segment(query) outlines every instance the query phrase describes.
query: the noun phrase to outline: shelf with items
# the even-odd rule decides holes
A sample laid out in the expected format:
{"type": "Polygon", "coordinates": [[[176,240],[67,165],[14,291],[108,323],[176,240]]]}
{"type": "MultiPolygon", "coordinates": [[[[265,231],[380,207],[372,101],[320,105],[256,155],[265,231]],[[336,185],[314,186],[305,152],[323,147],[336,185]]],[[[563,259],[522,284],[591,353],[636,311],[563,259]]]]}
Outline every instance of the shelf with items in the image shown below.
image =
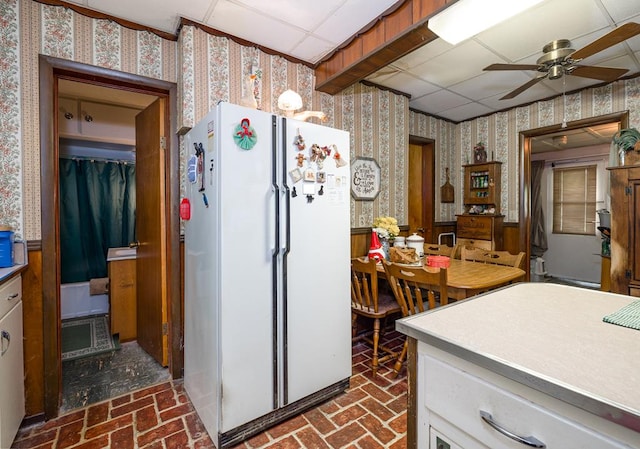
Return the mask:
{"type": "Polygon", "coordinates": [[[500,208],[501,168],[501,162],[494,162],[496,161],[479,164],[472,164],[464,165],[464,205],[465,209],[464,213],[473,214],[500,214],[500,208]]]}

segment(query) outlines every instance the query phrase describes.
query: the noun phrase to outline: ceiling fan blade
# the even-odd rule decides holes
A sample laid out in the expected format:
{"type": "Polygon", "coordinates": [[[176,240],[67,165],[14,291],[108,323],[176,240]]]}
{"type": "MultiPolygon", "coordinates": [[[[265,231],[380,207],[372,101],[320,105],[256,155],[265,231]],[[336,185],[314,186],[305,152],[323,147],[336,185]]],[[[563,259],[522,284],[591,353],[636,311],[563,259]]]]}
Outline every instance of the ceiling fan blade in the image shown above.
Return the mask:
{"type": "Polygon", "coordinates": [[[611,82],[622,76],[630,70],[622,68],[588,66],[577,66],[574,70],[569,73],[571,75],[588,78],[611,82]]]}
{"type": "Polygon", "coordinates": [[[547,74],[545,73],[534,78],[529,81],[506,95],[500,98],[500,100],[510,99],[515,97],[526,90],[533,86],[542,80],[547,77],[547,74]]]}
{"type": "Polygon", "coordinates": [[[507,70],[537,70],[539,66],[531,64],[505,64],[498,63],[487,66],[483,69],[484,71],[507,70]]]}
{"type": "Polygon", "coordinates": [[[574,60],[578,60],[583,59],[594,54],[626,40],[639,34],[640,34],[640,24],[629,22],[619,27],[591,43],[571,54],[570,57],[574,60]]]}

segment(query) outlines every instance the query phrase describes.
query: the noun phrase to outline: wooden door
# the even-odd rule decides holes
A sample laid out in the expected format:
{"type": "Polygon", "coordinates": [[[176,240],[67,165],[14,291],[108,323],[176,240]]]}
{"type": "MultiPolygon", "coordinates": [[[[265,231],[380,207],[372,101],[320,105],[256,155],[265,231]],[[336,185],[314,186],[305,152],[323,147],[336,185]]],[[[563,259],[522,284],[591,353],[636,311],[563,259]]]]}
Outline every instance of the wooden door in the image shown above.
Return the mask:
{"type": "Polygon", "coordinates": [[[425,238],[425,242],[430,243],[434,243],[438,237],[433,235],[434,197],[434,168],[433,143],[410,143],[409,148],[408,179],[408,217],[409,233],[417,232],[425,238]]]}
{"type": "Polygon", "coordinates": [[[140,346],[163,366],[168,366],[167,283],[165,205],[165,148],[165,98],[160,98],[136,116],[136,236],[139,243],[136,262],[137,332],[137,341],[140,346]]]}

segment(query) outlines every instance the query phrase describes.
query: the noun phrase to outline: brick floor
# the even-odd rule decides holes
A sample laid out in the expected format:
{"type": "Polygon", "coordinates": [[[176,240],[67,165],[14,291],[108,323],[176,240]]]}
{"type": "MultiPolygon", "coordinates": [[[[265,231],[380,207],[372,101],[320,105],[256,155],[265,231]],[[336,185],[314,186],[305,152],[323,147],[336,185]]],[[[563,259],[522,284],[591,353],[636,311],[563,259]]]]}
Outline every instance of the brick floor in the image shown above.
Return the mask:
{"type": "MultiPolygon", "coordinates": [[[[44,423],[21,428],[12,447],[16,449],[56,449],[60,448],[79,449],[211,449],[215,447],[194,410],[185,392],[181,381],[169,381],[77,410],[44,423]]],[[[405,370],[396,379],[391,369],[393,360],[381,365],[376,378],[371,378],[370,361],[371,349],[363,343],[353,344],[353,369],[349,389],[344,393],[298,416],[292,418],[250,438],[232,449],[296,449],[300,448],[327,449],[349,448],[358,449],[372,449],[379,448],[406,449],[407,384],[405,370]]],[[[394,331],[386,335],[390,346],[398,348],[403,344],[403,337],[394,331]]]]}

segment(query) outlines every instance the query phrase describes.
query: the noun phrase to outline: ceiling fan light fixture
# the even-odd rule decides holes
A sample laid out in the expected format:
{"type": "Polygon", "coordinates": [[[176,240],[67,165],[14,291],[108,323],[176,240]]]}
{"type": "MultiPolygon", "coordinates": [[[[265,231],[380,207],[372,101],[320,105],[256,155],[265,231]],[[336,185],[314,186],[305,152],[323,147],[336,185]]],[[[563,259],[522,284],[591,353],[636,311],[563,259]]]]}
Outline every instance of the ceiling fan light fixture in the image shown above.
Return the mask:
{"type": "Polygon", "coordinates": [[[451,44],[455,45],[524,11],[541,2],[542,0],[459,0],[428,20],[428,28],[442,39],[451,44]]]}
{"type": "Polygon", "coordinates": [[[551,80],[559,79],[563,76],[564,72],[563,66],[558,64],[551,67],[550,68],[548,74],[548,78],[551,80]]]}

